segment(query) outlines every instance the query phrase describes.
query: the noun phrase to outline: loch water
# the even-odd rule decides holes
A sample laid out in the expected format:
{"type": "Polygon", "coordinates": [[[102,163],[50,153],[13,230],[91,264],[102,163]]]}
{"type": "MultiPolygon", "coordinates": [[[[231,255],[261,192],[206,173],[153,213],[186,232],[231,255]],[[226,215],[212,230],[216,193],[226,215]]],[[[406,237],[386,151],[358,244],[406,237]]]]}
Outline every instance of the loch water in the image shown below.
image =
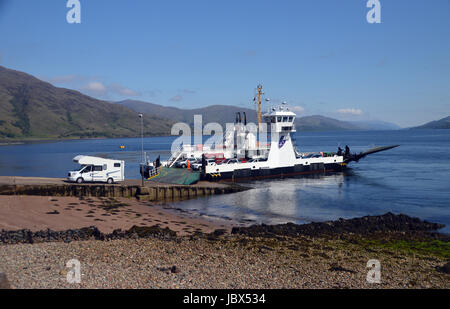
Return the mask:
{"type": "MultiPolygon", "coordinates": [[[[227,218],[235,221],[273,224],[288,222],[301,223],[382,214],[387,212],[402,213],[447,225],[442,231],[450,234],[450,130],[401,130],[395,131],[327,132],[298,132],[295,136],[298,149],[303,152],[326,151],[336,151],[338,146],[349,145],[352,152],[359,152],[378,146],[400,144],[398,148],[368,156],[357,163],[351,163],[349,169],[343,173],[305,177],[255,181],[244,183],[254,189],[234,194],[208,197],[174,203],[172,206],[196,212],[205,216],[227,218]]],[[[126,160],[126,178],[139,178],[139,163],[141,159],[141,138],[128,138],[126,139],[106,139],[38,142],[15,145],[0,146],[0,176],[66,177],[68,171],[77,168],[71,159],[79,154],[126,160]]],[[[153,137],[144,139],[144,149],[152,161],[160,154],[163,160],[169,157],[171,145],[176,137],[153,137]]]]}

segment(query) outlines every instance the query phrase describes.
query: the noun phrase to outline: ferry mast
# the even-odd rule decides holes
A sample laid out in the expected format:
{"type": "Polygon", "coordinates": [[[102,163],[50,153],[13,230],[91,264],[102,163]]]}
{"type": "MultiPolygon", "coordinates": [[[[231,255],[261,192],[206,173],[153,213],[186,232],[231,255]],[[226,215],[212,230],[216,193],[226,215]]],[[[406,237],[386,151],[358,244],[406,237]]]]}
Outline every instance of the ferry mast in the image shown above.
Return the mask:
{"type": "Polygon", "coordinates": [[[262,86],[260,83],[257,87],[254,99],[254,101],[257,106],[257,110],[258,128],[258,132],[260,132],[261,120],[261,105],[262,95],[264,94],[262,91],[262,86]]]}

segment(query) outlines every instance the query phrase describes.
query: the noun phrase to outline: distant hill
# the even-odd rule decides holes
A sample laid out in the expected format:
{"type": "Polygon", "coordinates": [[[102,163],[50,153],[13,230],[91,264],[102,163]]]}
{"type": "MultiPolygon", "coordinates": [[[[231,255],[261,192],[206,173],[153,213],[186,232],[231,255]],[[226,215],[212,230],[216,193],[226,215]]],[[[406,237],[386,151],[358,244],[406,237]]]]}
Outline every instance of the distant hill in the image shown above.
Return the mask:
{"type": "Polygon", "coordinates": [[[297,118],[296,123],[296,127],[297,131],[331,131],[352,130],[361,130],[361,128],[355,125],[348,122],[342,121],[327,117],[318,115],[314,115],[312,116],[308,116],[297,118]]]}
{"type": "Polygon", "coordinates": [[[364,130],[397,130],[401,129],[401,127],[393,123],[383,121],[373,120],[368,120],[366,121],[349,121],[349,123],[353,124],[364,130]]]}
{"type": "Polygon", "coordinates": [[[255,110],[236,106],[222,105],[213,105],[202,108],[192,109],[182,109],[173,107],[169,107],[147,102],[132,100],[124,100],[126,101],[115,102],[120,105],[125,106],[137,112],[155,116],[168,118],[176,122],[184,122],[193,125],[194,115],[202,115],[202,120],[203,124],[212,122],[216,122],[220,124],[231,123],[235,121],[236,114],[237,112],[246,113],[248,122],[256,122],[256,114],[255,110]]]}
{"type": "Polygon", "coordinates": [[[421,126],[415,127],[411,129],[450,129],[450,116],[447,117],[436,121],[429,122],[421,126]]]}
{"type": "MultiPolygon", "coordinates": [[[[239,112],[246,112],[248,122],[252,122],[256,123],[256,114],[255,110],[236,106],[220,105],[214,105],[202,108],[192,109],[182,109],[173,107],[169,107],[147,102],[132,100],[124,100],[116,103],[130,108],[137,112],[144,113],[160,117],[165,117],[178,122],[184,122],[192,125],[194,115],[201,114],[203,119],[203,124],[211,122],[217,122],[222,124],[234,122],[236,113],[239,112]]],[[[372,126],[362,122],[358,124],[342,121],[327,117],[317,115],[313,116],[298,117],[296,120],[296,127],[297,131],[325,131],[348,130],[371,130],[375,128],[380,129],[381,123],[376,126],[374,122],[372,126]]],[[[395,125],[391,125],[397,129],[395,125]]]]}
{"type": "MultiPolygon", "coordinates": [[[[85,138],[108,137],[131,137],[140,135],[140,123],[137,113],[126,107],[95,99],[73,90],[59,88],[25,73],[8,69],[0,66],[0,139],[56,138],[85,138]]],[[[144,129],[146,135],[160,135],[169,134],[173,122],[158,116],[146,115],[144,119],[144,129]]]]}

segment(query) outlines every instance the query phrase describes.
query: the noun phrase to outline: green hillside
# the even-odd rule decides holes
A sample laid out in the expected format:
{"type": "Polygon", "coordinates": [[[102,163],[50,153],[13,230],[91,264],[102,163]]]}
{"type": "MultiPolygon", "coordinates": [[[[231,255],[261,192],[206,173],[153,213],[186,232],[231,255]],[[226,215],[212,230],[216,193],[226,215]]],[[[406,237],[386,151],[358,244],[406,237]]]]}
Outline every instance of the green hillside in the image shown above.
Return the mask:
{"type": "MultiPolygon", "coordinates": [[[[129,137],[139,136],[140,132],[140,123],[137,113],[126,107],[95,99],[73,90],[55,87],[28,74],[8,69],[0,66],[0,139],[65,138],[129,137]]],[[[145,135],[164,135],[170,133],[172,121],[156,116],[144,115],[144,125],[145,135]]]]}

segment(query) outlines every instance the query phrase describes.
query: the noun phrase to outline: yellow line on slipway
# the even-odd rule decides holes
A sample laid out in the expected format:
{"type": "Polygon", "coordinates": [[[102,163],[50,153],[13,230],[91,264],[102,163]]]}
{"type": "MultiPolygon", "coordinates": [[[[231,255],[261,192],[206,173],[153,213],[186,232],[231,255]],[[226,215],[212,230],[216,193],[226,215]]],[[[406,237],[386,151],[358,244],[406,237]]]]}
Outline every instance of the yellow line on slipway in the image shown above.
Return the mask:
{"type": "Polygon", "coordinates": [[[150,180],[160,175],[160,173],[155,175],[154,175],[146,179],[149,180],[150,180]]]}

